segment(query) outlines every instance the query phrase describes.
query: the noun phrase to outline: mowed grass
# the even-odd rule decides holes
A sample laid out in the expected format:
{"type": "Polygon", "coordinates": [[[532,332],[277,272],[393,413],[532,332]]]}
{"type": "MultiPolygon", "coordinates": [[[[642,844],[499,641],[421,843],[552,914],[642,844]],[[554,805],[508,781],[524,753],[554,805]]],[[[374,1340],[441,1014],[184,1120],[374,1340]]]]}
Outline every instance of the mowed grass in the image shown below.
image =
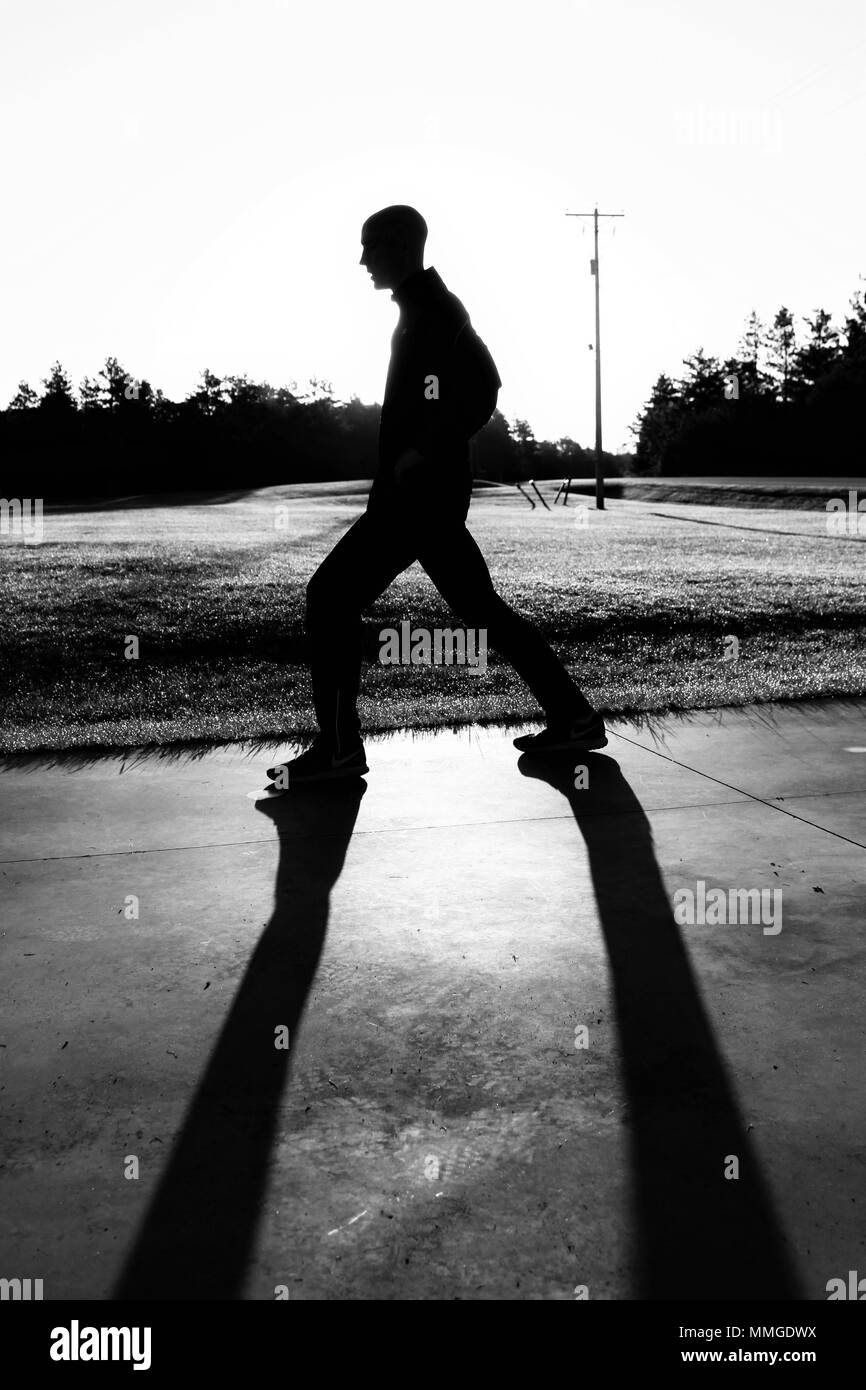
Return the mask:
{"type": "MultiPolygon", "coordinates": [[[[147,745],[196,740],[301,741],[314,729],[303,626],[305,582],[366,503],[362,492],[326,486],[266,489],[236,501],[45,515],[43,544],[0,541],[2,752],[147,745]],[[138,637],[139,659],[125,658],[128,636],[138,637]]],[[[866,693],[866,619],[863,600],[865,542],[827,535],[825,511],[742,510],[613,500],[603,514],[577,504],[532,512],[518,493],[506,489],[478,494],[468,519],[503,596],[542,629],[592,701],[607,713],[680,710],[757,701],[866,693]],[[739,660],[724,660],[729,636],[739,642],[739,660]]],[[[370,732],[477,722],[526,723],[540,714],[529,691],[492,649],[485,677],[470,677],[463,667],[397,667],[378,664],[379,632],[406,619],[428,629],[456,624],[423,572],[413,565],[366,614],[366,653],[360,713],[370,732]]]]}

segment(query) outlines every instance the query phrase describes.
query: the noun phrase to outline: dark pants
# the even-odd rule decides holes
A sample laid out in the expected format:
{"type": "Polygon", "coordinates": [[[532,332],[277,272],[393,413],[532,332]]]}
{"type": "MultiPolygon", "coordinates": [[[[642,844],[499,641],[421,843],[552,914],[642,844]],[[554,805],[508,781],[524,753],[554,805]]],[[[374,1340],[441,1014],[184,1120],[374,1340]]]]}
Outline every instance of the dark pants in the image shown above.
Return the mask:
{"type": "Polygon", "coordinates": [[[466,507],[406,509],[386,506],[370,509],[355,522],[312,576],[307,588],[307,623],[315,710],[321,731],[339,752],[357,745],[361,733],[356,707],[362,658],[362,614],[412,562],[419,562],[447,604],[467,628],[487,631],[487,644],[507,659],[527,684],[549,720],[581,718],[592,710],[543,636],[496,593],[485,560],[465,524],[466,507]]]}

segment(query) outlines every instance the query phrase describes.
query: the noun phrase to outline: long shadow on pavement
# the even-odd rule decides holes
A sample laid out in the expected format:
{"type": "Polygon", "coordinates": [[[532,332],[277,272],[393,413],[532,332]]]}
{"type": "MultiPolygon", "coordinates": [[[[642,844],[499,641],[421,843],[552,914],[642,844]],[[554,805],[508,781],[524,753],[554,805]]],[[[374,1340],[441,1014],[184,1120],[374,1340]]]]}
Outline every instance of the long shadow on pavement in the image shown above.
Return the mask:
{"type": "Polygon", "coordinates": [[[590,753],[559,758],[523,755],[517,765],[522,774],[545,781],[566,797],[588,849],[593,885],[610,964],[628,1112],[637,1243],[637,1300],[794,1299],[803,1297],[751,1145],[671,907],[654,852],[651,828],[641,805],[613,758],[590,753]],[[588,789],[574,789],[574,766],[579,760],[588,768],[588,789]],[[724,1178],[728,1155],[739,1159],[739,1178],[724,1178]]]}
{"type": "Polygon", "coordinates": [[[287,1080],[291,1050],[323,946],[328,917],[330,892],[341,872],[366,784],[356,781],[338,786],[312,787],[256,805],[276,821],[280,847],[273,913],[256,947],[185,1118],[175,1146],[112,1296],[120,1300],[238,1299],[251,1252],[267,1178],[281,1095],[287,1080]],[[277,1048],[275,1028],[287,1026],[289,1049],[277,1048]]]}

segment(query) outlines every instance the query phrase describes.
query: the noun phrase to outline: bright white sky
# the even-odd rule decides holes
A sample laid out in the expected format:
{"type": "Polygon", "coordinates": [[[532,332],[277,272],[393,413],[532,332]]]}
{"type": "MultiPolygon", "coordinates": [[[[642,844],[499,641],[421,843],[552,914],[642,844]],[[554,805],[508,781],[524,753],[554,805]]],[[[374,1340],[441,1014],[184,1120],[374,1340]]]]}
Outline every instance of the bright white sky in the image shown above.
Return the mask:
{"type": "Polygon", "coordinates": [[[627,430],[661,370],[677,374],[683,357],[700,345],[722,357],[733,351],[751,307],[769,319],[783,302],[797,315],[825,306],[839,320],[866,269],[863,172],[866,117],[866,5],[860,0],[443,0],[427,5],[400,0],[75,0],[6,2],[0,58],[0,120],[5,204],[0,233],[3,332],[0,344],[0,404],[7,404],[22,377],[36,386],[58,357],[77,384],[110,354],[177,400],[190,392],[202,367],[282,384],[324,376],[340,395],[380,401],[396,307],[358,265],[360,224],[371,211],[394,201],[417,205],[431,227],[426,259],[465,303],[504,378],[500,406],[509,418],[526,417],[539,438],[568,434],[589,446],[594,439],[593,291],[591,225],[565,216],[565,211],[623,211],[625,219],[601,224],[604,444],[614,450],[634,443],[627,430]]]}

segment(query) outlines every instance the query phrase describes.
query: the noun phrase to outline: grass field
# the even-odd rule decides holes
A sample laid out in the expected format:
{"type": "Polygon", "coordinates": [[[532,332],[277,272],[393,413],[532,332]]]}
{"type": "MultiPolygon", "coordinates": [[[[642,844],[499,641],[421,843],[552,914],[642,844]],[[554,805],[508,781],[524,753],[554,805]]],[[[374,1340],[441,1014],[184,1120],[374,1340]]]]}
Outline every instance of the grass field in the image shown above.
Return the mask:
{"type": "MultiPolygon", "coordinates": [[[[304,586],[314,568],[366,504],[362,489],[350,484],[272,488],[231,500],[46,514],[40,546],[2,539],[0,557],[2,600],[2,752],[94,746],[113,747],[195,740],[291,741],[313,728],[303,629],[304,586]],[[139,637],[139,659],[125,659],[125,638],[139,637]]],[[[779,699],[866,693],[865,539],[828,536],[825,510],[763,510],[614,500],[603,514],[587,510],[574,497],[568,509],[533,510],[511,489],[479,493],[468,518],[502,594],[542,628],[594,703],[607,712],[664,711],[779,699]],[[723,660],[727,635],[739,640],[739,660],[723,660]]],[[[406,619],[428,628],[449,626],[449,614],[422,571],[414,566],[392,586],[367,616],[368,656],[362,689],[362,718],[370,731],[479,722],[526,723],[539,713],[522,682],[490,651],[486,676],[470,677],[462,667],[387,667],[377,664],[379,630],[406,619]]]]}

